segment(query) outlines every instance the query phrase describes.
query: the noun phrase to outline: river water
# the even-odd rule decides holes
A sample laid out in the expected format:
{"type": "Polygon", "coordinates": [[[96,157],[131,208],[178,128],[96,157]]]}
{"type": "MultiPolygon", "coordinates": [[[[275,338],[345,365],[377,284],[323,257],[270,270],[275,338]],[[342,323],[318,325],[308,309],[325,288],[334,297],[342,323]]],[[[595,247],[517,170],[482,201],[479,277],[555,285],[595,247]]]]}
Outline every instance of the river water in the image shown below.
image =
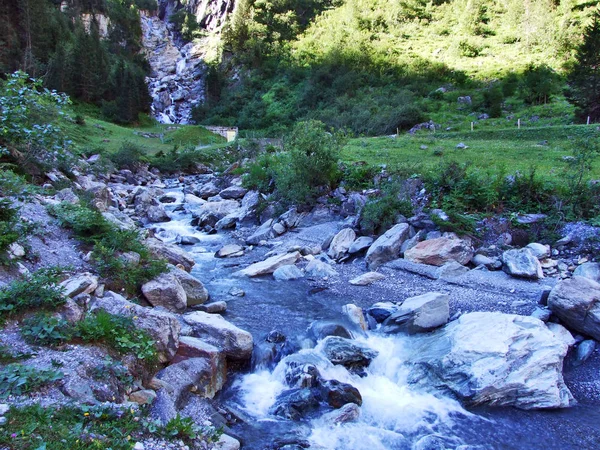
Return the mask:
{"type": "MultiPolygon", "coordinates": [[[[198,244],[183,247],[192,254],[197,262],[191,273],[204,282],[213,300],[226,300],[228,304],[226,319],[253,334],[258,355],[251,368],[232,373],[218,400],[242,419],[228,431],[242,441],[244,449],[351,449],[360,450],[411,449],[417,450],[486,448],[493,449],[600,449],[600,409],[597,402],[581,399],[579,405],[565,410],[549,411],[522,411],[511,408],[487,408],[467,409],[448,395],[434,390],[417,389],[407,382],[408,369],[403,363],[403,356],[410,345],[410,338],[355,331],[356,340],[380,352],[363,374],[351,373],[342,366],[334,366],[324,358],[319,346],[309,339],[307,329],[314,320],[343,322],[341,307],[351,302],[366,308],[363,298],[349,298],[308,280],[278,282],[269,277],[257,279],[238,278],[231,274],[254,261],[261,260],[266,250],[257,248],[247,257],[217,260],[213,255],[222,246],[233,241],[228,234],[203,234],[190,225],[191,215],[182,208],[183,195],[179,187],[166,190],[178,200],[166,206],[173,221],[154,225],[158,236],[168,242],[177,242],[177,235],[191,235],[200,239],[198,244]],[[286,365],[284,360],[276,364],[260,356],[267,334],[276,329],[287,337],[286,353],[315,364],[323,378],[351,384],[359,390],[363,400],[358,421],[332,427],[320,419],[321,410],[296,421],[275,416],[269,412],[279,394],[288,388],[285,383],[286,365]],[[231,295],[232,288],[245,291],[245,296],[231,295]]],[[[565,381],[580,379],[582,374],[566,363],[565,381]]],[[[600,376],[596,366],[587,369],[585,376],[600,376]]]]}

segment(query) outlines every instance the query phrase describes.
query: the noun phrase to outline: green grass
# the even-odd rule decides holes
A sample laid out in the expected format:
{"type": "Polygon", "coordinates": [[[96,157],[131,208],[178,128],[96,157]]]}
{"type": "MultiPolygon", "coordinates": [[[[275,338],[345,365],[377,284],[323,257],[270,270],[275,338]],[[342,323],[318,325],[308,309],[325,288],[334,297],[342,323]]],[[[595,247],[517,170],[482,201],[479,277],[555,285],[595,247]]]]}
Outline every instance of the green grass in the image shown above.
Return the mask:
{"type": "Polygon", "coordinates": [[[124,142],[128,141],[145,149],[150,156],[162,151],[169,151],[175,146],[181,147],[192,146],[211,146],[220,147],[226,145],[226,139],[207,130],[201,126],[162,124],[146,120],[136,127],[125,127],[96,118],[86,114],[84,126],[73,123],[66,123],[61,125],[65,132],[81,152],[90,155],[97,152],[106,153],[116,152],[124,142]]]}
{"type": "MultiPolygon", "coordinates": [[[[350,140],[341,152],[343,161],[349,163],[364,161],[372,165],[386,164],[390,168],[398,167],[413,168],[415,173],[434,167],[445,161],[457,161],[463,163],[471,163],[475,168],[495,170],[504,169],[509,173],[516,171],[527,172],[531,167],[535,167],[539,175],[548,179],[554,179],[561,174],[566,165],[562,158],[572,154],[576,139],[585,137],[588,132],[594,137],[600,137],[600,131],[596,130],[596,126],[572,126],[552,126],[536,128],[492,128],[472,131],[442,132],[418,132],[414,135],[402,134],[397,137],[358,138],[350,140]],[[456,146],[461,142],[469,147],[457,150],[456,146]]],[[[593,178],[600,177],[600,161],[595,161],[591,174],[593,178]]]]}

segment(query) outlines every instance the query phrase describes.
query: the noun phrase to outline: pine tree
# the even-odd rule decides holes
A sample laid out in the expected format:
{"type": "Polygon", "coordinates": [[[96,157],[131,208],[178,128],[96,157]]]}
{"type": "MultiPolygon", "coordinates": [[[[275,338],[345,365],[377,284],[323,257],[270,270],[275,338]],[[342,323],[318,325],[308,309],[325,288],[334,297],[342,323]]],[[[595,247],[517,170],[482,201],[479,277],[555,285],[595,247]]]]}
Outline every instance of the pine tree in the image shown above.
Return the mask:
{"type": "Polygon", "coordinates": [[[571,100],[580,108],[580,116],[583,118],[589,116],[591,120],[596,121],[600,119],[600,9],[598,9],[593,16],[591,25],[587,27],[584,33],[583,41],[577,49],[576,58],[576,63],[569,77],[569,82],[571,89],[571,100]]]}

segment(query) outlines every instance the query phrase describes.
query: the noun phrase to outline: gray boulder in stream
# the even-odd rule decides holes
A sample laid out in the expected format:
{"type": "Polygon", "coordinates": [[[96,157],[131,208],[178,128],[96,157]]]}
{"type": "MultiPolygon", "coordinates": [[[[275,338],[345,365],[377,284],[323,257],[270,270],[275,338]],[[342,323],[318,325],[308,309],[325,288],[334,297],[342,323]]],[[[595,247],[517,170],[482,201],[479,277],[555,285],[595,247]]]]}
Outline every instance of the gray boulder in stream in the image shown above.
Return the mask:
{"type": "Polygon", "coordinates": [[[516,277],[532,279],[540,279],[544,277],[542,268],[540,263],[536,256],[527,248],[504,251],[502,258],[504,264],[503,268],[506,273],[512,276],[516,277]]]}
{"type": "Polygon", "coordinates": [[[355,341],[336,336],[329,336],[322,341],[320,345],[325,356],[335,365],[342,365],[349,369],[361,369],[368,366],[378,355],[378,352],[365,345],[355,341]]]}
{"type": "Polygon", "coordinates": [[[405,332],[411,334],[430,331],[447,323],[449,318],[449,299],[448,295],[436,292],[432,292],[406,299],[399,308],[386,319],[383,323],[383,331],[387,333],[392,333],[405,332]]]}
{"type": "Polygon", "coordinates": [[[192,328],[194,336],[199,338],[224,351],[228,358],[239,360],[251,359],[253,347],[253,336],[248,332],[239,328],[233,324],[227,321],[219,315],[197,311],[192,313],[186,314],[182,317],[183,321],[192,328]]]}
{"type": "Polygon", "coordinates": [[[590,279],[574,275],[571,279],[562,281],[553,288],[548,298],[548,306],[557,317],[567,326],[579,332],[590,336],[597,340],[600,340],[600,284],[590,279]]]}
{"type": "Polygon", "coordinates": [[[366,257],[367,266],[372,270],[387,262],[398,258],[402,244],[408,239],[410,226],[406,223],[402,223],[396,225],[379,237],[371,246],[367,252],[366,257]]]}
{"type": "Polygon", "coordinates": [[[573,398],[563,379],[562,372],[563,360],[569,347],[554,335],[543,322],[535,318],[495,312],[476,312],[462,315],[459,319],[430,334],[413,336],[410,341],[410,354],[405,361],[413,366],[410,378],[415,383],[449,389],[460,399],[473,405],[512,406],[523,409],[559,408],[571,406],[573,398]]]}

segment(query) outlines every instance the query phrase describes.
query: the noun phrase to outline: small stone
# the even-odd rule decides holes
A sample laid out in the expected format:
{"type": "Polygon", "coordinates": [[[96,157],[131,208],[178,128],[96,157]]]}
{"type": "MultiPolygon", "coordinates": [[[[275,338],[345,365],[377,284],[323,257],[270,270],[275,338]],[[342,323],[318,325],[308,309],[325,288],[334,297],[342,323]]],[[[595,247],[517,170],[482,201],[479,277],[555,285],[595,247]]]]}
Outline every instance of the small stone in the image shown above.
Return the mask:
{"type": "Polygon", "coordinates": [[[273,276],[275,280],[280,281],[287,281],[299,279],[304,277],[304,273],[300,269],[294,265],[285,265],[280,267],[273,272],[273,276]]]}
{"type": "Polygon", "coordinates": [[[230,289],[228,293],[233,296],[240,297],[244,297],[245,295],[245,291],[239,288],[234,287],[230,289]]]}
{"type": "Polygon", "coordinates": [[[155,391],[147,389],[148,390],[142,390],[134,392],[129,395],[129,400],[138,404],[142,405],[146,404],[150,404],[153,402],[157,395],[155,391]]]}
{"type": "Polygon", "coordinates": [[[350,285],[360,286],[364,286],[369,285],[386,277],[382,274],[377,272],[368,272],[361,275],[349,281],[350,285]]]}
{"type": "Polygon", "coordinates": [[[207,304],[201,305],[197,305],[196,308],[197,310],[205,312],[212,314],[222,313],[226,311],[227,307],[227,303],[224,301],[217,301],[219,302],[214,302],[207,304]]]}
{"type": "Polygon", "coordinates": [[[576,355],[576,359],[573,363],[577,366],[583,364],[591,355],[594,352],[596,344],[594,340],[584,340],[578,345],[576,355]]]}
{"type": "Polygon", "coordinates": [[[219,258],[234,257],[243,256],[244,250],[242,246],[235,244],[228,244],[223,247],[215,253],[215,257],[219,258]]]}
{"type": "Polygon", "coordinates": [[[133,448],[133,450],[145,450],[145,448],[144,444],[140,442],[136,442],[136,443],[133,448]]]}
{"type": "Polygon", "coordinates": [[[286,232],[286,228],[280,223],[277,223],[273,225],[272,229],[277,235],[281,235],[286,232]]]}
{"type": "Polygon", "coordinates": [[[0,404],[0,416],[4,416],[10,409],[10,405],[8,404],[0,404]]]}

